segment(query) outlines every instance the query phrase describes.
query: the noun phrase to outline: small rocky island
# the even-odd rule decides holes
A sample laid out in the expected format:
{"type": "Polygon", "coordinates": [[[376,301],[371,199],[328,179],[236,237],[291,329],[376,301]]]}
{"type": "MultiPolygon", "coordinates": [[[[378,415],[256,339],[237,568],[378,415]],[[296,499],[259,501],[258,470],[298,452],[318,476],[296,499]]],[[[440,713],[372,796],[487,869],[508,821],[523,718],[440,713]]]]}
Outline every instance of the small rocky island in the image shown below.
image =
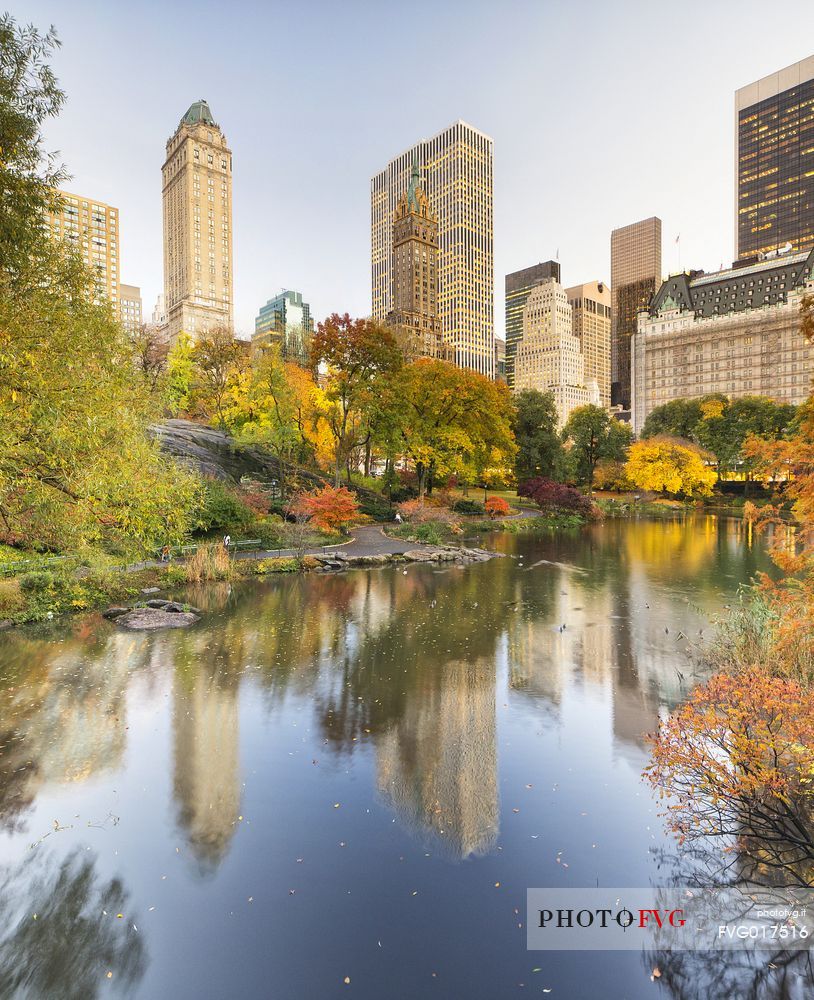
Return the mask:
{"type": "Polygon", "coordinates": [[[150,599],[142,606],[129,608],[121,606],[110,607],[102,614],[105,618],[114,621],[116,625],[129,630],[153,630],[163,628],[181,628],[190,626],[200,621],[201,615],[200,610],[181,603],[159,599],[150,599]]]}

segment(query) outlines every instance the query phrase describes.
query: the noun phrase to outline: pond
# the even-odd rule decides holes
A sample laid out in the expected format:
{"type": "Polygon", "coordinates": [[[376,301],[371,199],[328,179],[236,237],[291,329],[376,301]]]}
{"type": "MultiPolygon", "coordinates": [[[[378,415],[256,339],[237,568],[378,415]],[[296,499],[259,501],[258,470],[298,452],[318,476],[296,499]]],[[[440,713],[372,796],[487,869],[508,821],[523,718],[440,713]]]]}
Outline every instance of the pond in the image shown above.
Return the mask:
{"type": "Polygon", "coordinates": [[[544,537],[504,534],[489,541],[507,557],[463,568],[416,565],[272,579],[185,591],[207,614],[191,631],[127,634],[94,614],[0,637],[0,996],[64,998],[126,995],[148,998],[496,998],[542,993],[556,998],[674,996],[665,982],[651,982],[648,957],[632,953],[545,953],[526,950],[525,905],[527,887],[658,884],[665,857],[675,850],[640,774],[648,756],[645,738],[694,681],[689,652],[754,573],[769,564],[762,544],[738,521],[701,513],[667,520],[616,521],[544,537]]]}

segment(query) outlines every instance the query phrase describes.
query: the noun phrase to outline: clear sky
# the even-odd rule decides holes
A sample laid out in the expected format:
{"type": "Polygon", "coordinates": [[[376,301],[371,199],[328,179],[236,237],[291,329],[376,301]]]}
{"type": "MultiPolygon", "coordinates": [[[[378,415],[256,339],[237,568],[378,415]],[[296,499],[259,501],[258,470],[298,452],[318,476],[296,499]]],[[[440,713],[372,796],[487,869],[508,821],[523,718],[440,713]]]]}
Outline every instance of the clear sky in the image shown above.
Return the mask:
{"type": "Polygon", "coordinates": [[[12,14],[43,29],[53,22],[64,44],[54,66],[69,99],[60,120],[48,126],[48,140],[73,174],[68,188],[118,206],[121,216],[122,281],[141,286],[147,317],[162,286],[161,173],[165,142],[192,101],[206,97],[234,152],[234,271],[237,331],[248,336],[258,307],[284,287],[302,291],[318,320],[334,310],[363,316],[370,312],[370,179],[391,157],[461,117],[493,137],[495,144],[495,331],[503,332],[503,275],[559,254],[565,285],[610,277],[610,229],[655,214],[664,220],[664,272],[680,269],[675,237],[680,232],[680,266],[714,269],[733,255],[734,89],[814,52],[814,4],[809,0],[710,0],[669,4],[660,0],[487,0],[293,0],[286,2],[151,0],[9,0],[12,14]]]}

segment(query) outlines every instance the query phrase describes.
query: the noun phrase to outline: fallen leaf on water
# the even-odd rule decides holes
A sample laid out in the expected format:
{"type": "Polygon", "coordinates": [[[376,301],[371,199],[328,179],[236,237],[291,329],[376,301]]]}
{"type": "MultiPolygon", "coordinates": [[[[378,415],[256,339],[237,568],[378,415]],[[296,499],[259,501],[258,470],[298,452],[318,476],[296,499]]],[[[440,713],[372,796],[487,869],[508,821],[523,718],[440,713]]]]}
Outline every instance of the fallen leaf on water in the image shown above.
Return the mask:
{"type": "Polygon", "coordinates": [[[651,981],[661,977],[661,972],[657,965],[653,970],[651,976],[651,981]]]}
{"type": "Polygon", "coordinates": [[[495,883],[495,887],[500,887],[500,883],[499,881],[495,883]]]}
{"type": "Polygon", "coordinates": [[[346,984],[350,984],[351,980],[349,976],[345,976],[344,979],[344,983],[346,984]]]}
{"type": "Polygon", "coordinates": [[[113,975],[112,971],[108,971],[106,975],[108,979],[112,979],[113,975]]]}

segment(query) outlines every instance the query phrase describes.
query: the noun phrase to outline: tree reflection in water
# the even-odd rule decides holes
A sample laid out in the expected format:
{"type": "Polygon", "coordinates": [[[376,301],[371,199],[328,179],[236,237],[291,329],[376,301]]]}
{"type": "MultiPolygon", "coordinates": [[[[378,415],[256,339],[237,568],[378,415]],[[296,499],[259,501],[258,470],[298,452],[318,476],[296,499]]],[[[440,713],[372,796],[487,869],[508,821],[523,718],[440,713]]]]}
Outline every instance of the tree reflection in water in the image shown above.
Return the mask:
{"type": "Polygon", "coordinates": [[[0,871],[0,997],[33,1000],[89,1000],[102,994],[126,995],[136,988],[148,965],[143,936],[133,928],[139,920],[128,908],[129,894],[120,879],[102,880],[95,871],[96,856],[78,849],[59,862],[53,854],[40,848],[33,851],[21,865],[0,871]]]}

